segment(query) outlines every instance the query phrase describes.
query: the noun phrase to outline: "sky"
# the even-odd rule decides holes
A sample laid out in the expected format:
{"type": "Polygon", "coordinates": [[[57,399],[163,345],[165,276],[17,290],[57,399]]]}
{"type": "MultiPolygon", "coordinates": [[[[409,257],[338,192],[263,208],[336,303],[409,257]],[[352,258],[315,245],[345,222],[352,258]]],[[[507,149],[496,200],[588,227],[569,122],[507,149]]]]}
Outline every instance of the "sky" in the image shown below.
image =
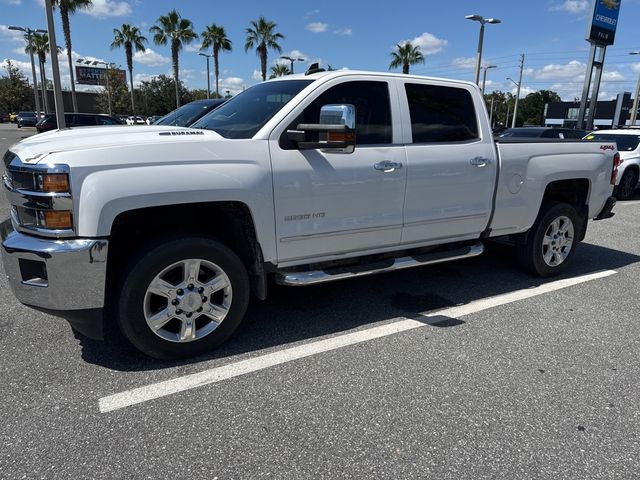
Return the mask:
{"type": "MultiPolygon", "coordinates": [[[[155,46],[148,31],[160,16],[176,8],[183,17],[192,20],[197,33],[212,23],[224,26],[233,44],[233,52],[221,54],[221,90],[235,93],[258,82],[260,63],[255,51],[244,52],[245,30],[251,21],[262,15],[277,24],[277,30],[286,37],[281,41],[282,54],[303,58],[295,67],[299,73],[312,62],[355,70],[388,71],[391,52],[396,44],[410,39],[419,45],[426,58],[425,64],[413,66],[410,73],[439,77],[473,80],[479,24],[465,19],[465,15],[474,14],[502,19],[502,24],[486,26],[483,64],[498,67],[488,71],[487,90],[515,91],[515,85],[506,78],[518,79],[520,54],[526,54],[522,96],[541,89],[555,90],[565,101],[581,96],[589,47],[585,40],[591,0],[453,0],[442,2],[419,0],[403,0],[394,9],[389,2],[358,0],[325,0],[320,2],[281,0],[243,0],[239,5],[226,1],[196,0],[93,0],[93,9],[77,12],[71,19],[73,58],[97,59],[126,66],[124,49],[110,50],[114,29],[128,23],[139,27],[149,39],[146,51],[137,53],[134,59],[134,81],[138,83],[160,74],[171,74],[169,46],[155,46]]],[[[630,56],[628,52],[640,50],[640,40],[637,35],[637,21],[640,17],[640,0],[622,0],[615,46],[608,48],[600,99],[614,98],[618,92],[634,90],[640,71],[640,56],[630,56]]],[[[19,33],[6,29],[10,25],[46,29],[43,0],[0,0],[0,68],[10,58],[31,78],[29,58],[24,52],[25,42],[19,33]]],[[[206,59],[198,55],[201,40],[185,47],[180,56],[180,76],[188,88],[206,88],[206,59]]],[[[58,12],[55,12],[57,42],[63,47],[64,41],[58,12]]],[[[67,62],[63,53],[60,60],[64,84],[69,85],[67,62]]],[[[278,52],[269,51],[269,67],[278,60],[278,52]]],[[[83,86],[79,90],[100,88],[83,86]]],[[[46,65],[51,78],[50,61],[46,65]]]]}

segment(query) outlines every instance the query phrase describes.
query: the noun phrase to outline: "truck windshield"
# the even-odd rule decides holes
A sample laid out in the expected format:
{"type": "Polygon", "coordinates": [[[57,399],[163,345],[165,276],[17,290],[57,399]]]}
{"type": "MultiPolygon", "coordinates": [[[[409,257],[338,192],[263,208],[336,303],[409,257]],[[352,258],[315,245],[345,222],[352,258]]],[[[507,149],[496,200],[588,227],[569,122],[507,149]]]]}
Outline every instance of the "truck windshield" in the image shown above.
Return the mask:
{"type": "Polygon", "coordinates": [[[250,139],[279,111],[296,95],[312,82],[312,80],[285,80],[259,84],[250,88],[231,99],[193,124],[191,128],[196,128],[212,130],[226,138],[235,139],[250,139]]]}
{"type": "Polygon", "coordinates": [[[616,142],[618,151],[625,152],[634,151],[640,143],[640,135],[607,134],[591,133],[584,138],[583,140],[605,142],[616,142]]]}

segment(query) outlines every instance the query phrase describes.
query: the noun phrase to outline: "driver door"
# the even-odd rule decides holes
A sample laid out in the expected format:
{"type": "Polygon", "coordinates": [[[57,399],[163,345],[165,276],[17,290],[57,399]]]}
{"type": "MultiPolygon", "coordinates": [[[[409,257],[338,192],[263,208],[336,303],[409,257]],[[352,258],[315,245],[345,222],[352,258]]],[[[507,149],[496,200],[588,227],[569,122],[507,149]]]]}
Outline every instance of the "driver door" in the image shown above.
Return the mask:
{"type": "Polygon", "coordinates": [[[284,122],[284,128],[278,129],[270,142],[273,175],[277,250],[279,263],[290,265],[350,256],[370,250],[388,248],[399,244],[402,230],[404,197],[407,179],[405,147],[400,143],[400,127],[392,120],[399,117],[397,99],[392,81],[385,79],[378,81],[356,80],[351,77],[334,80],[319,88],[315,94],[300,104],[284,122]],[[299,124],[320,124],[320,111],[323,106],[333,104],[354,105],[356,112],[356,145],[353,154],[332,150],[302,150],[287,138],[287,130],[296,128],[299,124]],[[395,168],[382,168],[393,164],[395,168]]]}

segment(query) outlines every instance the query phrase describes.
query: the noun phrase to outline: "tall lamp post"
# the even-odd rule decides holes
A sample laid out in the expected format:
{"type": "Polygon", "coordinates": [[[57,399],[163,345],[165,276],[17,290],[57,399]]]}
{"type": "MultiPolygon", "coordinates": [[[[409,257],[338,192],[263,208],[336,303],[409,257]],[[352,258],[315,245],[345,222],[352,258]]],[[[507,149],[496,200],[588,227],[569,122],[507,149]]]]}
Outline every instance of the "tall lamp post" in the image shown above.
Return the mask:
{"type": "Polygon", "coordinates": [[[210,59],[214,56],[204,53],[199,53],[200,56],[206,57],[207,75],[207,99],[210,99],[210,59]]]}
{"type": "Polygon", "coordinates": [[[494,18],[490,18],[486,19],[479,15],[468,15],[464,17],[467,18],[466,19],[479,22],[481,24],[479,38],[477,55],[476,62],[476,72],[475,83],[479,85],[481,64],[483,47],[484,37],[485,24],[497,24],[501,23],[501,20],[494,18]]]}
{"type": "Polygon", "coordinates": [[[109,115],[112,116],[112,102],[110,84],[110,79],[109,70],[115,66],[115,64],[107,62],[95,60],[86,60],[81,58],[75,62],[79,64],[92,65],[94,66],[99,65],[104,65],[106,69],[106,87],[107,91],[108,103],[109,115]]]}
{"type": "Polygon", "coordinates": [[[516,126],[517,115],[518,111],[519,99],[521,89],[521,85],[522,81],[518,82],[507,76],[507,80],[510,80],[517,88],[517,92],[515,102],[512,124],[512,128],[515,128],[516,126]]]}
{"type": "Polygon", "coordinates": [[[294,62],[299,61],[301,62],[306,60],[303,58],[298,58],[286,56],[280,56],[280,59],[286,60],[290,62],[290,73],[293,74],[294,72],[294,62]]]}
{"type": "MultiPolygon", "coordinates": [[[[640,74],[639,76],[635,92],[635,96],[631,116],[631,120],[630,125],[635,127],[638,113],[639,102],[640,90],[640,74]]],[[[630,55],[640,55],[640,51],[630,52],[630,55]]]]}
{"type": "Polygon", "coordinates": [[[27,37],[28,44],[32,71],[36,113],[37,118],[40,115],[41,107],[40,99],[38,93],[37,81],[34,58],[32,43],[32,35],[35,33],[47,33],[47,30],[39,29],[33,29],[24,27],[16,26],[9,26],[8,30],[21,31],[25,33],[27,37]]]}
{"type": "Polygon", "coordinates": [[[493,68],[497,68],[497,66],[495,65],[487,65],[489,66],[482,67],[484,71],[483,77],[482,88],[482,93],[484,96],[486,83],[487,76],[487,72],[488,70],[493,68]]]}

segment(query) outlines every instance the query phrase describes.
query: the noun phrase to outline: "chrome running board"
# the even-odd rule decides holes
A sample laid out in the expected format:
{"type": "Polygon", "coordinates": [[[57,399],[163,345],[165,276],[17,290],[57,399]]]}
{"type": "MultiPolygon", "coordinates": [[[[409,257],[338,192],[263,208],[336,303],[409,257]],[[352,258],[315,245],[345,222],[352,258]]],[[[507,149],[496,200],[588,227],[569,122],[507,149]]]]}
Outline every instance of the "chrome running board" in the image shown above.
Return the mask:
{"type": "Polygon", "coordinates": [[[479,256],[484,252],[484,246],[481,242],[474,245],[450,251],[415,255],[385,260],[369,264],[344,267],[339,267],[323,270],[296,272],[290,272],[282,271],[277,273],[275,279],[277,284],[289,286],[305,286],[341,280],[366,276],[417,267],[436,264],[479,256]]]}

